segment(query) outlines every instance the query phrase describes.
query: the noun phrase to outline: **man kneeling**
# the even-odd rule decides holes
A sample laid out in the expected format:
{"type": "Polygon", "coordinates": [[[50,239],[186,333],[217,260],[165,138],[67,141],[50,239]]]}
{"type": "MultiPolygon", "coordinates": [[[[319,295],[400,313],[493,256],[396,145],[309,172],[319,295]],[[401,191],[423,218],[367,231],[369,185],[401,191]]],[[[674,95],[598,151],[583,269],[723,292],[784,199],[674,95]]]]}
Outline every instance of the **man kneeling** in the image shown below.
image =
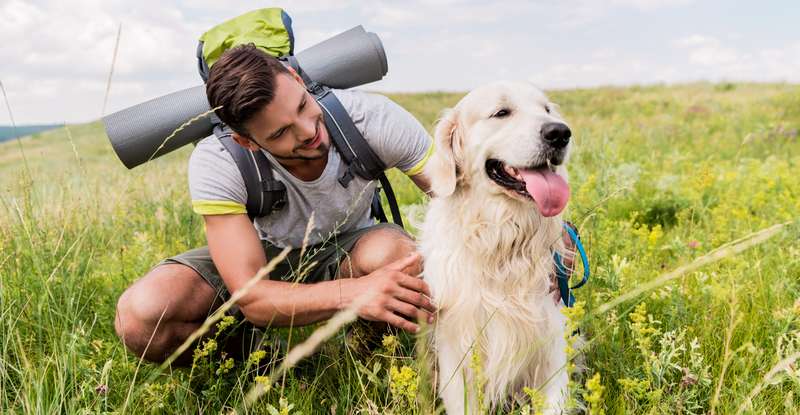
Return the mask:
{"type": "MultiPolygon", "coordinates": [[[[287,187],[287,207],[251,221],[246,213],[247,189],[234,160],[215,135],[198,142],[189,161],[189,185],[194,211],[203,216],[208,245],[165,260],[128,288],[119,298],[114,328],[128,350],[153,362],[161,362],[172,354],[204,320],[286,246],[293,249],[268,278],[260,281],[239,300],[233,310],[257,327],[303,325],[325,320],[369,290],[377,294],[357,310],[362,319],[384,322],[411,332],[418,331],[418,318],[433,319],[427,284],[418,277],[422,265],[413,240],[402,228],[388,224],[374,224],[369,212],[376,183],[355,176],[346,188],[337,181],[347,167],[331,142],[320,107],[297,74],[254,46],[246,45],[230,49],[212,66],[207,83],[207,99],[219,118],[232,129],[235,142],[251,151],[262,151],[272,165],[275,178],[287,187]],[[300,258],[306,227],[313,212],[314,220],[305,251],[307,258],[300,258]],[[301,262],[315,265],[299,276],[301,262]]],[[[428,192],[428,181],[421,172],[433,148],[429,135],[412,115],[383,96],[354,91],[332,90],[372,149],[388,168],[398,167],[422,190],[428,192]]],[[[185,354],[178,362],[188,362],[185,354]]]]}

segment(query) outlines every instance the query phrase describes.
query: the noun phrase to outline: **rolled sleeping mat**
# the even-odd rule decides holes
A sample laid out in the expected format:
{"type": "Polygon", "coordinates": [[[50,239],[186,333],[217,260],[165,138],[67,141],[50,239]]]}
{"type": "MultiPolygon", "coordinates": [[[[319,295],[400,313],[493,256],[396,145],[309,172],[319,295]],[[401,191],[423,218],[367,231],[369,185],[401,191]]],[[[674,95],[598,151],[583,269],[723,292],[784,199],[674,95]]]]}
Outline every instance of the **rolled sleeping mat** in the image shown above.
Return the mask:
{"type": "Polygon", "coordinates": [[[193,118],[210,110],[204,85],[199,85],[150,100],[103,117],[106,132],[114,150],[124,165],[130,169],[181,147],[200,138],[210,135],[213,129],[209,114],[189,123],[173,135],[176,130],[193,118]]]}
{"type": "Polygon", "coordinates": [[[308,48],[295,55],[300,66],[312,80],[333,88],[344,89],[376,81],[381,79],[388,73],[388,65],[384,49],[380,40],[376,34],[365,31],[361,25],[355,27],[308,48]]]}
{"type": "MultiPolygon", "coordinates": [[[[124,165],[130,169],[207,136],[213,133],[212,115],[204,84],[156,98],[111,114],[102,118],[108,136],[114,150],[124,165]]],[[[297,62],[311,79],[333,88],[344,89],[380,80],[388,71],[387,59],[380,39],[376,34],[365,31],[362,26],[357,26],[296,54],[297,62]]]]}

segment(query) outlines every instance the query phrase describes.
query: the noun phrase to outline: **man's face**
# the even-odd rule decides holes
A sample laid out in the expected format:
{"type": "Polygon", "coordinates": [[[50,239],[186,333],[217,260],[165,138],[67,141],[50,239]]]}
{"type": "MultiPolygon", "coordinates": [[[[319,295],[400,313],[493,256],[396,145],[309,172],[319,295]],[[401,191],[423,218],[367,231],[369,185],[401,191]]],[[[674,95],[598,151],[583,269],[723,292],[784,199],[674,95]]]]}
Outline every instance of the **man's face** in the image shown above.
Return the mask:
{"type": "Polygon", "coordinates": [[[272,101],[245,124],[251,140],[244,139],[250,149],[255,150],[260,146],[281,161],[291,164],[300,163],[304,160],[316,160],[327,156],[330,143],[328,133],[324,125],[322,111],[318,104],[306,90],[299,77],[292,73],[286,74],[276,74],[274,97],[272,101]]]}

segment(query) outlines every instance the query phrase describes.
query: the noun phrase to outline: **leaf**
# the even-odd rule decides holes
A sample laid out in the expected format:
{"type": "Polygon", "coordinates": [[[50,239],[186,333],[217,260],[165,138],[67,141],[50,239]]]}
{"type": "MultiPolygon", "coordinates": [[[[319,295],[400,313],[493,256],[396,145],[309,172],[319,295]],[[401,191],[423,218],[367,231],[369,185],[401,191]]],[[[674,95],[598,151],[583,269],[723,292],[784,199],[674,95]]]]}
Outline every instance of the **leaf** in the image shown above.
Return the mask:
{"type": "Polygon", "coordinates": [[[270,415],[280,415],[280,414],[279,410],[274,407],[273,405],[269,404],[267,404],[267,411],[268,411],[270,415]]]}
{"type": "Polygon", "coordinates": [[[374,373],[368,369],[367,369],[365,365],[359,361],[356,361],[356,366],[359,372],[366,376],[368,380],[372,383],[379,385],[381,384],[381,380],[377,377],[376,372],[374,373]]]}

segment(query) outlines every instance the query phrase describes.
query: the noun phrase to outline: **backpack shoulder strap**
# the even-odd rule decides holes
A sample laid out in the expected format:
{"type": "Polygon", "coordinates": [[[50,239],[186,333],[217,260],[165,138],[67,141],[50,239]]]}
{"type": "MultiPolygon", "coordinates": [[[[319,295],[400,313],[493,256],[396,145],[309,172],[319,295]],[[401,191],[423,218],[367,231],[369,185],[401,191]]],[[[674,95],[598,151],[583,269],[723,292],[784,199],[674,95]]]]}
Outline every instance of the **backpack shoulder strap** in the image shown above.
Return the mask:
{"type": "Polygon", "coordinates": [[[352,120],[338,99],[329,88],[315,84],[311,90],[322,109],[326,127],[334,144],[348,166],[347,172],[338,180],[346,188],[354,175],[370,180],[378,180],[387,167],[374,152],[354,124],[352,120]]]}
{"type": "MultiPolygon", "coordinates": [[[[404,228],[404,226],[397,201],[394,193],[390,183],[386,175],[382,172],[379,179],[381,184],[382,189],[384,189],[392,216],[394,222],[402,228],[404,228]]],[[[385,213],[382,212],[382,206],[381,209],[381,213],[383,216],[385,223],[385,213]]]]}
{"type": "MultiPolygon", "coordinates": [[[[309,89],[322,108],[324,120],[332,142],[343,158],[348,167],[344,175],[337,180],[346,188],[355,175],[368,180],[379,180],[387,198],[394,222],[401,227],[404,227],[396,198],[390,183],[385,174],[386,166],[374,152],[361,133],[355,126],[351,118],[338,99],[329,88],[312,81],[308,83],[309,89]]],[[[387,220],[381,206],[379,197],[376,192],[373,199],[373,215],[383,223],[387,220]]]]}
{"type": "Polygon", "coordinates": [[[285,185],[274,178],[270,162],[261,151],[249,151],[234,141],[229,128],[219,125],[214,130],[215,134],[226,149],[230,153],[240,172],[244,181],[247,193],[246,209],[251,220],[257,217],[265,216],[284,207],[287,201],[285,185]]]}

